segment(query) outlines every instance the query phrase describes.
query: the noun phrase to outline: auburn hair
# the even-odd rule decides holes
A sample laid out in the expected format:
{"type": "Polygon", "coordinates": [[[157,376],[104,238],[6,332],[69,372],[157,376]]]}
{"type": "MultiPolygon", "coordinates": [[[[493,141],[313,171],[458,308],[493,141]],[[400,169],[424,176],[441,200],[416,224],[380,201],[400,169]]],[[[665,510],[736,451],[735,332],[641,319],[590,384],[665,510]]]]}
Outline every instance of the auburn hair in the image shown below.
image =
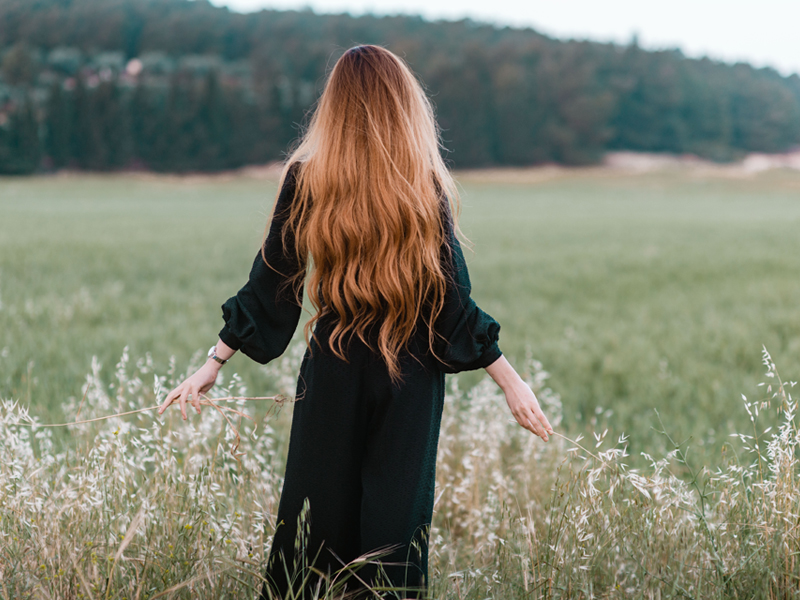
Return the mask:
{"type": "Polygon", "coordinates": [[[290,168],[296,164],[296,191],[282,235],[293,235],[300,270],[290,278],[298,291],[303,278],[314,312],[304,331],[307,343],[316,322],[323,317],[334,322],[328,341],[334,354],[345,360],[348,341],[354,336],[381,355],[394,382],[402,380],[399,357],[421,323],[427,329],[429,349],[434,353],[434,322],[443,309],[447,279],[441,257],[446,237],[447,202],[454,217],[458,212],[458,195],[456,186],[440,154],[440,138],[431,103],[417,79],[403,60],[381,46],[365,45],[349,48],[334,65],[305,132],[287,161],[281,180],[281,187],[290,168]]]}

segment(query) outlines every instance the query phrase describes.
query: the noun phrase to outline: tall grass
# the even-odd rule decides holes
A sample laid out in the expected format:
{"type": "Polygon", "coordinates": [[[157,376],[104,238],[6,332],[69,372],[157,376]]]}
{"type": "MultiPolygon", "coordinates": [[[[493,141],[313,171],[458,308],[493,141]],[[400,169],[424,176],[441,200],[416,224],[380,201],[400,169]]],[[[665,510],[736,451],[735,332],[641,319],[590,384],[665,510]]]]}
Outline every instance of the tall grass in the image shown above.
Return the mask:
{"type": "MultiPolygon", "coordinates": [[[[557,437],[545,445],[511,422],[499,390],[487,379],[465,393],[451,379],[440,442],[434,524],[431,529],[431,597],[439,599],[594,598],[790,598],[798,596],[800,505],[799,435],[796,423],[797,404],[765,349],[766,378],[759,400],[743,402],[753,429],[733,436],[719,465],[693,465],[690,442],[673,441],[666,422],[661,433],[671,450],[662,456],[629,457],[625,438],[598,431],[593,438],[573,442],[557,437]]],[[[286,421],[267,416],[255,431],[246,419],[239,425],[244,455],[237,459],[229,453],[236,433],[210,409],[184,423],[175,409],[158,418],[153,412],[68,427],[73,440],[69,450],[55,453],[52,429],[26,426],[37,422],[19,402],[4,400],[0,409],[0,595],[5,599],[45,598],[60,599],[249,598],[259,591],[282,482],[286,421]]],[[[173,361],[162,374],[147,356],[133,362],[125,352],[112,373],[95,364],[84,382],[84,398],[68,401],[62,409],[73,420],[154,406],[167,388],[182,378],[173,361]]],[[[546,387],[547,375],[536,361],[528,360],[527,376],[558,432],[561,409],[559,396],[546,387]]],[[[276,393],[292,392],[302,346],[268,368],[276,393]]],[[[241,380],[233,375],[214,391],[219,396],[247,395],[241,380]]],[[[240,410],[253,414],[254,407],[241,402],[240,410]]]]}

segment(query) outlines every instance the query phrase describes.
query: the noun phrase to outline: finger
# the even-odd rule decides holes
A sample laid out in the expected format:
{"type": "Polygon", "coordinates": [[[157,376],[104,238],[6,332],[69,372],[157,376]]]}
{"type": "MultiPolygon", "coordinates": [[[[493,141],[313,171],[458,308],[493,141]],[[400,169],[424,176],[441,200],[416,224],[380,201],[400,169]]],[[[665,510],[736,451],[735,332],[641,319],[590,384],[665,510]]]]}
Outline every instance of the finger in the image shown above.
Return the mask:
{"type": "Polygon", "coordinates": [[[548,420],[542,411],[538,403],[533,409],[533,413],[549,434],[553,434],[553,429],[548,420]]]}
{"type": "Polygon", "coordinates": [[[189,389],[187,386],[182,392],[180,396],[180,408],[183,420],[187,419],[186,407],[187,399],[189,393],[189,389]]]}
{"type": "Polygon", "coordinates": [[[545,441],[548,441],[548,436],[542,425],[531,410],[527,410],[528,413],[526,417],[531,426],[530,430],[545,441]]]}
{"type": "Polygon", "coordinates": [[[548,433],[553,433],[553,429],[548,420],[542,411],[538,400],[534,394],[532,394],[532,398],[530,404],[530,408],[537,419],[548,433]]]}
{"type": "Polygon", "coordinates": [[[201,414],[200,402],[199,400],[200,392],[199,388],[193,388],[191,395],[192,395],[192,404],[198,414],[201,414]]]}
{"type": "Polygon", "coordinates": [[[533,421],[531,421],[532,426],[528,429],[538,437],[540,437],[544,442],[548,442],[549,438],[547,434],[543,428],[533,425],[533,421]]]}
{"type": "Polygon", "coordinates": [[[179,392],[180,386],[174,389],[168,393],[164,401],[160,407],[158,411],[159,416],[165,411],[168,406],[170,406],[179,392]]]}
{"type": "Polygon", "coordinates": [[[535,429],[533,423],[530,418],[530,415],[525,412],[521,410],[519,414],[515,414],[515,417],[519,425],[534,434],[539,435],[535,429]]]}
{"type": "Polygon", "coordinates": [[[528,419],[533,427],[534,433],[544,440],[546,442],[548,439],[547,431],[545,431],[544,427],[541,422],[537,419],[535,414],[531,411],[530,411],[528,419]]]}

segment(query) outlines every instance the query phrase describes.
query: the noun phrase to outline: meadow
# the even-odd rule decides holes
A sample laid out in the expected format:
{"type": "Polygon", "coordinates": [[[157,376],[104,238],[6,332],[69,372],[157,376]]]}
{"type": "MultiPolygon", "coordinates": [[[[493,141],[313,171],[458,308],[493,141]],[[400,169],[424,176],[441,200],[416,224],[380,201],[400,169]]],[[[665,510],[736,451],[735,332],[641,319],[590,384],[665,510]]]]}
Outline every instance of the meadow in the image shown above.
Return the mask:
{"type": "MultiPolygon", "coordinates": [[[[476,373],[452,378],[440,449],[437,508],[430,539],[433,598],[644,597],[793,597],[797,593],[798,439],[790,387],[781,385],[773,362],[795,377],[800,343],[800,238],[800,176],[786,171],[732,178],[681,170],[642,174],[561,170],[545,177],[505,173],[463,174],[462,227],[475,253],[467,253],[476,301],[502,323],[501,348],[526,374],[562,433],[580,444],[557,438],[545,447],[508,422],[508,411],[493,385],[476,373]]],[[[20,426],[31,414],[44,424],[148,407],[201,359],[221,325],[219,305],[245,281],[272,204],[275,182],[246,177],[66,176],[0,180],[0,415],[2,513],[0,517],[0,591],[4,598],[239,597],[257,588],[280,487],[290,408],[236,404],[260,424],[256,439],[247,420],[242,424],[241,463],[229,455],[233,432],[211,409],[187,424],[170,414],[159,420],[148,413],[60,430],[20,426]]],[[[218,395],[292,394],[300,341],[284,359],[264,369],[239,355],[227,367],[218,395]]]]}
{"type": "MultiPolygon", "coordinates": [[[[628,176],[593,170],[561,173],[543,181],[503,183],[504,175],[463,174],[462,227],[474,250],[467,253],[476,301],[502,324],[501,347],[513,362],[529,355],[543,363],[564,403],[566,429],[574,433],[602,426],[629,435],[634,451],[659,449],[652,433],[656,407],[678,438],[694,437],[695,443],[718,451],[728,434],[747,422],[739,409],[740,395],[752,393],[759,377],[762,344],[787,367],[800,359],[800,235],[800,176],[785,171],[738,179],[703,177],[680,171],[628,176]]],[[[125,346],[134,358],[150,355],[155,365],[165,366],[173,355],[180,370],[211,346],[222,323],[220,305],[245,282],[272,205],[276,183],[248,177],[190,178],[111,176],[65,176],[0,180],[0,397],[19,399],[44,420],[62,420],[61,403],[79,394],[94,357],[108,369],[116,364],[125,346]]],[[[237,372],[254,393],[268,385],[261,368],[239,355],[225,370],[237,372]]],[[[479,380],[479,373],[461,377],[467,388],[479,380]]]]}

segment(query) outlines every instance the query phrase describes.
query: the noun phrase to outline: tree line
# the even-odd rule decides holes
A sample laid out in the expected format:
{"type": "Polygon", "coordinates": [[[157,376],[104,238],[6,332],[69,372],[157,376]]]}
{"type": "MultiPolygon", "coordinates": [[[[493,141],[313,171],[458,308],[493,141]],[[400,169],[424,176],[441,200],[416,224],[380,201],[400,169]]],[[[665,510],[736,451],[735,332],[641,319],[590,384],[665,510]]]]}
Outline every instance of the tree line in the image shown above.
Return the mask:
{"type": "Polygon", "coordinates": [[[784,77],[772,69],[686,58],[679,50],[645,51],[634,40],[627,45],[552,39],[529,29],[495,27],[467,20],[431,22],[412,16],[383,17],[316,14],[310,11],[263,11],[247,15],[212,6],[204,0],[0,0],[0,173],[22,173],[64,167],[98,170],[142,168],[164,171],[218,170],[281,159],[318,95],[327,70],[344,50],[357,43],[382,44],[405,58],[420,77],[436,107],[448,160],[456,167],[523,165],[551,162],[576,165],[596,162],[608,150],[690,153],[722,162],[749,152],[781,152],[800,144],[800,76],[784,77]]]}

